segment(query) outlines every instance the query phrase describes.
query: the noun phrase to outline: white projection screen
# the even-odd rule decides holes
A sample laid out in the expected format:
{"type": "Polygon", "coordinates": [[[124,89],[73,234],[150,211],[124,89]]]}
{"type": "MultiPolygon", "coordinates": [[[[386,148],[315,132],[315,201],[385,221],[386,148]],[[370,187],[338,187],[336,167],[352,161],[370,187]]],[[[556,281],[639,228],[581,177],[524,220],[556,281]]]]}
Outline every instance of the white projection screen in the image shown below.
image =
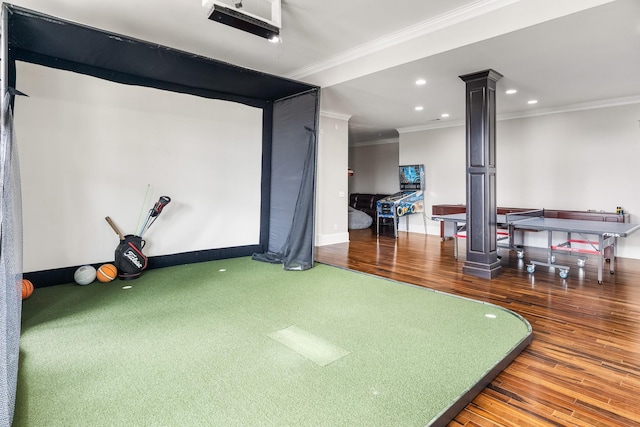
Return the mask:
{"type": "Polygon", "coordinates": [[[15,103],[15,127],[19,151],[22,182],[24,235],[24,272],[111,261],[119,239],[104,220],[109,215],[125,234],[135,234],[137,226],[161,195],[170,196],[172,200],[143,238],[147,241],[144,254],[155,256],[193,251],[258,244],[260,236],[262,137],[262,109],[222,100],[216,100],[144,87],[121,84],[84,75],[17,61],[16,88],[29,97],[17,97],[15,103]]]}

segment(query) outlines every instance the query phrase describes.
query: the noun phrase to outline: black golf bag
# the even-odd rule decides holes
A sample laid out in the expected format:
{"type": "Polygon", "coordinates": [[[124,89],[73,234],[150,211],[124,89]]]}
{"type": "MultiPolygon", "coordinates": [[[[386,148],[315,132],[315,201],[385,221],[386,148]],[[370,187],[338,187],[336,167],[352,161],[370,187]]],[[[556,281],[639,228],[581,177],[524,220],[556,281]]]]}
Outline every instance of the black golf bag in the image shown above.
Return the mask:
{"type": "Polygon", "coordinates": [[[141,228],[137,231],[138,235],[131,234],[124,236],[108,215],[105,219],[119,237],[120,242],[115,251],[115,260],[114,264],[118,271],[118,275],[121,280],[137,279],[147,267],[147,257],[143,254],[142,250],[145,245],[146,241],[141,237],[149,228],[153,224],[164,208],[172,199],[167,196],[161,196],[150,210],[141,228]]]}
{"type": "Polygon", "coordinates": [[[147,257],[143,254],[142,249],[146,243],[140,236],[130,235],[126,235],[123,240],[121,240],[115,251],[115,266],[118,271],[118,275],[121,280],[126,280],[135,279],[139,277],[147,266],[147,257]]]}

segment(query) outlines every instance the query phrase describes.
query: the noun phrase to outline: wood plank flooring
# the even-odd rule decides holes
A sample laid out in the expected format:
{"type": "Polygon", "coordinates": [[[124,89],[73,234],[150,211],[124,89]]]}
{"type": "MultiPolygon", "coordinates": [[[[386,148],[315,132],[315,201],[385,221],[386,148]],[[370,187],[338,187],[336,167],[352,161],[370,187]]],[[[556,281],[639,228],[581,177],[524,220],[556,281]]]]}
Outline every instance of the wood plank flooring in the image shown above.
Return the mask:
{"type": "MultiPolygon", "coordinates": [[[[609,274],[606,264],[602,285],[597,283],[597,266],[594,258],[588,260],[584,269],[577,268],[575,258],[557,259],[572,267],[566,280],[544,267],[538,267],[534,275],[527,274],[523,260],[518,260],[514,252],[502,254],[502,274],[491,281],[462,274],[465,250],[462,243],[460,260],[453,258],[453,240],[442,242],[438,236],[400,232],[397,241],[388,231],[378,238],[371,229],[350,231],[350,243],[317,247],[315,258],[319,262],[348,268],[500,305],[524,316],[532,325],[534,336],[532,344],[452,421],[448,426],[640,426],[640,260],[617,259],[615,274],[609,274]]],[[[525,259],[545,260],[545,251],[533,249],[526,252],[525,259]]]]}

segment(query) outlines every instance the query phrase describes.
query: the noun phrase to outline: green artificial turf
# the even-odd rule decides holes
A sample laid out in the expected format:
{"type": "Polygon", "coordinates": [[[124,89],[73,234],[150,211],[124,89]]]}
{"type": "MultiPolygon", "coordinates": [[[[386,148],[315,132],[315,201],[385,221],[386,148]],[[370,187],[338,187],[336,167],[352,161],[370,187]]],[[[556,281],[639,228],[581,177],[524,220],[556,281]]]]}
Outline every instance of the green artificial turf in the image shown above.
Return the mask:
{"type": "Polygon", "coordinates": [[[71,284],[37,289],[29,300],[24,300],[17,407],[13,426],[427,426],[530,335],[530,325],[520,317],[499,307],[324,265],[303,272],[285,271],[280,266],[239,258],[146,271],[140,279],[82,286],[71,284]]]}

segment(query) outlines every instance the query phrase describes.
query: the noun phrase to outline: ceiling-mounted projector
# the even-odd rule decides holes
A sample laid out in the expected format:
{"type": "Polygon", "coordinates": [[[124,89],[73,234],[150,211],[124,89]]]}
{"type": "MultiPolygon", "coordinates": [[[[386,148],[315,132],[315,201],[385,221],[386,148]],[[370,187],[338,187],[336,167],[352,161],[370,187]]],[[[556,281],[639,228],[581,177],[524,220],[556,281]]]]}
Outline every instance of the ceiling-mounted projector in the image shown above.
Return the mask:
{"type": "Polygon", "coordinates": [[[245,13],[214,3],[209,15],[209,19],[258,36],[271,40],[277,40],[279,36],[279,28],[264,21],[253,17],[245,13]]]}

